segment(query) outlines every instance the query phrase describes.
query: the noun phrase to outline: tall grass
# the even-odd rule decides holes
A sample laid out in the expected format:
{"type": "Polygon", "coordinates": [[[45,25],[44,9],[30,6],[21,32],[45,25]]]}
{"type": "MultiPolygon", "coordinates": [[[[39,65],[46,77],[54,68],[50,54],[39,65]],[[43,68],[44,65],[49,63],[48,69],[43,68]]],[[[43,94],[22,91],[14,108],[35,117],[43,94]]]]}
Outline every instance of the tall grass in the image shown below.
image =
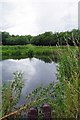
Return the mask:
{"type": "Polygon", "coordinates": [[[29,101],[33,100],[31,104],[35,106],[39,107],[44,103],[46,102],[51,105],[52,109],[52,117],[55,118],[73,118],[78,119],[80,113],[79,108],[79,98],[78,96],[80,91],[79,82],[80,79],[79,74],[79,49],[76,45],[75,48],[76,49],[72,49],[68,46],[66,46],[66,50],[67,51],[63,50],[63,53],[60,53],[59,51],[60,60],[59,64],[57,67],[58,74],[57,72],[58,83],[54,84],[54,82],[50,83],[49,85],[44,88],[41,86],[37,89],[32,92],[28,97],[27,95],[27,99],[31,100],[29,101]],[[36,100],[34,99],[31,98],[36,98],[36,100]],[[35,104],[34,102],[35,100],[35,104]]]}
{"type": "MultiPolygon", "coordinates": [[[[25,45],[21,46],[20,45],[16,46],[2,46],[2,57],[4,60],[4,57],[10,58],[11,56],[13,59],[13,56],[17,57],[15,56],[21,56],[21,57],[25,56],[26,57],[27,56],[28,58],[28,55],[34,53],[33,56],[40,55],[55,55],[53,56],[57,55],[57,52],[55,52],[59,50],[58,49],[56,46],[37,46],[29,45],[25,45]]],[[[63,49],[64,48],[65,50],[65,47],[60,47],[63,49]]]]}
{"type": "Polygon", "coordinates": [[[2,116],[6,115],[7,114],[8,114],[16,109],[16,107],[15,107],[17,104],[20,98],[21,92],[23,85],[22,73],[17,71],[17,72],[14,73],[14,76],[13,81],[9,81],[8,83],[3,83],[2,86],[2,116]]]}
{"type": "Polygon", "coordinates": [[[33,106],[35,106],[41,108],[41,107],[43,103],[47,103],[51,105],[52,111],[52,118],[73,118],[77,119],[80,118],[80,109],[79,96],[80,92],[79,79],[80,81],[79,62],[80,58],[79,47],[75,46],[75,49],[73,49],[69,46],[66,46],[66,50],[64,49],[63,48],[63,52],[60,52],[62,50],[59,46],[59,52],[60,61],[58,65],[57,64],[57,69],[58,73],[57,74],[58,81],[55,85],[54,82],[50,83],[49,85],[44,88],[45,87],[40,86],[33,91],[28,95],[26,97],[27,100],[31,102],[29,103],[18,110],[23,110],[25,111],[28,107],[33,106]]]}
{"type": "Polygon", "coordinates": [[[79,57],[79,49],[76,45],[74,50],[70,49],[69,45],[68,47],[67,45],[67,52],[64,51],[63,54],[60,55],[60,62],[58,68],[58,75],[57,73],[59,82],[58,84],[59,86],[59,91],[58,95],[60,95],[60,99],[62,96],[62,102],[60,102],[58,109],[60,106],[60,110],[61,112],[58,113],[63,113],[62,116],[65,117],[69,118],[70,117],[77,118],[79,114],[78,104],[79,100],[78,102],[79,88],[79,84],[78,84],[80,79],[79,76],[79,63],[78,65],[79,57]],[[61,105],[63,109],[61,110],[61,105]]]}

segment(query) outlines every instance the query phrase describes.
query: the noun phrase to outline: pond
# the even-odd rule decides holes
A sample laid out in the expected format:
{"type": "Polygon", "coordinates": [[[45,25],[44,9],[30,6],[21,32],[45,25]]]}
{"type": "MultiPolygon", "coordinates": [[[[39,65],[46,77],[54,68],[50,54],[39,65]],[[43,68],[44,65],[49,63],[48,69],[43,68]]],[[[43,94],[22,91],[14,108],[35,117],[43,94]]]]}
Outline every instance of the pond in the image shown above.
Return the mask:
{"type": "Polygon", "coordinates": [[[55,62],[47,63],[42,60],[36,59],[38,58],[31,58],[33,59],[28,58],[24,59],[17,60],[13,59],[8,59],[1,61],[0,62],[0,67],[2,63],[2,80],[3,82],[7,82],[13,79],[13,73],[17,71],[19,71],[23,73],[24,86],[22,90],[21,98],[19,102],[19,104],[23,104],[26,101],[25,96],[37,87],[37,86],[42,85],[44,86],[48,84],[52,81],[56,82],[57,81],[56,74],[57,70],[56,72],[56,64],[55,62]]]}

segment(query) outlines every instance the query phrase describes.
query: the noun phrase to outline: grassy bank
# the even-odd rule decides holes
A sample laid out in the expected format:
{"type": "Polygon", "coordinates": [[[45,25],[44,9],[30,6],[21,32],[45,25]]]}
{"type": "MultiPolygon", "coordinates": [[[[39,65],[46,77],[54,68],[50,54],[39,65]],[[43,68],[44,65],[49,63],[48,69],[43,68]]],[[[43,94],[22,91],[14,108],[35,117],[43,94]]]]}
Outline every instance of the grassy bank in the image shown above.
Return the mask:
{"type": "MultiPolygon", "coordinates": [[[[63,51],[64,49],[66,52],[66,47],[59,47],[61,48],[54,46],[34,46],[30,44],[29,45],[25,45],[21,46],[20,45],[16,46],[2,46],[2,59],[6,59],[15,58],[16,59],[25,58],[30,57],[28,58],[34,57],[36,57],[39,58],[37,57],[41,58],[39,57],[44,58],[42,57],[47,56],[47,58],[50,58],[56,61],[59,59],[59,53],[63,51]]],[[[74,49],[74,47],[71,47],[71,49],[74,49]]]]}

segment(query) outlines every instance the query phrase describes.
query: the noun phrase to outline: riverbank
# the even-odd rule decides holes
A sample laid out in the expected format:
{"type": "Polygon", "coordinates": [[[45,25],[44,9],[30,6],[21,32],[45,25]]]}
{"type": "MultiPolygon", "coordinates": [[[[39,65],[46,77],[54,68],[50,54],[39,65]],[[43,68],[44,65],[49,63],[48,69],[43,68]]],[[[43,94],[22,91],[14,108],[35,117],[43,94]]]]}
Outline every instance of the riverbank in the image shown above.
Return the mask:
{"type": "MultiPolygon", "coordinates": [[[[64,118],[68,119],[69,118],[75,119],[80,118],[79,115],[80,112],[78,108],[79,108],[79,101],[78,103],[79,95],[79,90],[80,92],[79,85],[80,78],[79,71],[79,59],[80,61],[79,47],[75,46],[75,47],[64,46],[66,47],[52,47],[51,49],[55,51],[55,52],[57,51],[59,59],[60,59],[59,66],[57,66],[57,76],[58,82],[55,86],[53,81],[47,86],[45,88],[41,85],[34,89],[31,93],[26,96],[26,101],[32,101],[26,105],[26,104],[17,110],[17,112],[21,118],[21,112],[25,112],[31,106],[32,106],[36,107],[40,109],[43,104],[43,103],[47,103],[51,106],[52,110],[52,118],[60,118],[60,119],[64,118]],[[28,104],[28,108],[27,106],[28,104]]],[[[8,113],[12,114],[13,102],[15,103],[16,99],[11,99],[11,90],[14,90],[15,85],[16,87],[17,92],[19,89],[21,92],[22,85],[21,87],[22,74],[18,73],[20,74],[14,74],[16,79],[13,79],[17,81],[12,83],[14,83],[14,88],[13,85],[12,85],[6,88],[4,85],[5,89],[5,91],[3,88],[3,91],[4,95],[2,101],[3,99],[3,110],[4,108],[3,116],[5,115],[9,116],[8,113]],[[8,95],[6,94],[7,92],[8,94],[8,95]]],[[[3,46],[3,51],[4,51],[8,50],[8,53],[10,53],[13,51],[15,51],[20,50],[22,54],[24,50],[25,51],[30,50],[29,53],[30,55],[32,52],[30,53],[31,50],[34,52],[32,53],[36,53],[37,49],[38,50],[40,51],[37,53],[41,53],[42,50],[48,50],[48,52],[49,52],[50,47],[43,47],[45,46],[38,47],[30,45],[28,46],[22,47],[24,46],[3,46]],[[28,48],[26,49],[26,47],[28,47],[30,48],[28,48]],[[10,50],[12,51],[9,52],[9,50],[10,50]],[[33,49],[29,49],[31,48],[33,49]]],[[[49,53],[45,54],[48,58],[49,53]]],[[[13,119],[15,115],[15,111],[13,115],[13,119]]],[[[44,76],[45,74],[45,69],[44,71],[44,76]]],[[[33,55],[35,55],[35,54],[31,54],[33,55]]],[[[37,55],[40,56],[40,55],[41,54],[37,55]]],[[[39,75],[42,76],[42,75],[43,74],[39,75]]],[[[42,79],[39,77],[38,77],[38,78],[42,79]]],[[[20,93],[16,94],[19,95],[19,94],[20,93]]],[[[38,75],[38,70],[37,73],[38,75]]],[[[41,115],[40,113],[39,116],[41,115]]],[[[9,55],[10,58],[10,54],[9,55]]],[[[41,68],[41,65],[40,66],[41,68]]],[[[53,73],[53,70],[52,71],[53,73]]],[[[16,112],[16,109],[15,110],[16,112]]]]}
{"type": "MultiPolygon", "coordinates": [[[[9,46],[2,46],[2,57],[3,61],[5,59],[14,59],[29,58],[27,57],[32,58],[33,57],[40,58],[44,59],[45,57],[45,56],[49,59],[51,59],[55,61],[58,61],[59,59],[60,52],[61,54],[63,51],[67,51],[66,46],[56,47],[58,46],[34,46],[30,44],[27,45],[25,45],[21,46],[23,45],[9,46]]],[[[74,49],[74,47],[71,47],[71,49],[74,49]]],[[[0,47],[1,49],[1,45],[0,47]]]]}

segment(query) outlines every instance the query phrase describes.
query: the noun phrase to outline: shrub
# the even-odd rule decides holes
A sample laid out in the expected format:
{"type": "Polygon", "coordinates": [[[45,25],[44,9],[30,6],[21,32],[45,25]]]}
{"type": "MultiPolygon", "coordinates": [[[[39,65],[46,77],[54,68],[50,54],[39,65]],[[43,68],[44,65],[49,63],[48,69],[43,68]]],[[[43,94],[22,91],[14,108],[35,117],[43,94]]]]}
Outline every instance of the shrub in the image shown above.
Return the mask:
{"type": "Polygon", "coordinates": [[[31,58],[32,58],[34,54],[33,50],[30,50],[29,48],[27,55],[28,53],[28,57],[31,58]]]}
{"type": "Polygon", "coordinates": [[[21,92],[23,86],[23,82],[22,73],[20,72],[15,72],[14,74],[14,78],[13,82],[3,83],[2,88],[2,116],[6,115],[7,114],[8,114],[14,110],[15,110],[15,107],[18,102],[20,98],[21,92]]]}

